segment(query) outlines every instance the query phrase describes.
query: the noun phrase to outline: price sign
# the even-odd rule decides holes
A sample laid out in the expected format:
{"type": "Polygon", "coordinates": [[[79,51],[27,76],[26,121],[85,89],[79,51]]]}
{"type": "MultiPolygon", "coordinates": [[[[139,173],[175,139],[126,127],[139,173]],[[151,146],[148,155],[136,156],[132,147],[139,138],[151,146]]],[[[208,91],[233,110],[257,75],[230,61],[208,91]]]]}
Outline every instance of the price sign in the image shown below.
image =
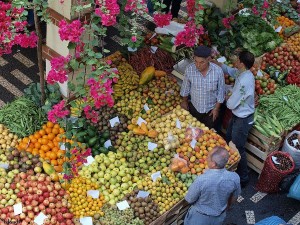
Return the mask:
{"type": "Polygon", "coordinates": [[[218,62],[222,63],[226,62],[226,58],[224,56],[217,59],[218,62]]]}
{"type": "Polygon", "coordinates": [[[156,148],[157,148],[158,145],[156,143],[148,142],[148,150],[152,151],[156,148]]]}
{"type": "Polygon", "coordinates": [[[8,169],[9,165],[10,164],[4,163],[0,163],[0,168],[7,169],[8,169]]]}
{"type": "Polygon", "coordinates": [[[262,77],[263,75],[264,74],[260,71],[262,70],[258,70],[257,75],[258,77],[262,77]]]}
{"type": "Polygon", "coordinates": [[[137,198],[147,198],[149,196],[149,192],[145,191],[139,191],[137,195],[137,198]]]}
{"type": "Polygon", "coordinates": [[[146,112],[150,110],[150,107],[149,109],[148,104],[145,104],[144,107],[143,107],[146,112]]]}
{"type": "Polygon", "coordinates": [[[112,146],[111,140],[108,140],[104,143],[104,147],[107,148],[111,146],[112,146]]]}
{"type": "Polygon", "coordinates": [[[154,183],[158,178],[161,178],[161,172],[160,171],[153,173],[151,176],[151,177],[154,183]]]}
{"type": "Polygon", "coordinates": [[[276,31],[274,32],[278,32],[278,33],[282,30],[282,26],[280,26],[274,30],[276,31]]]}
{"type": "Polygon", "coordinates": [[[95,160],[92,156],[88,156],[87,158],[87,162],[83,164],[86,166],[90,165],[90,163],[91,165],[94,160],[95,162],[95,160]]]}
{"type": "Polygon", "coordinates": [[[99,191],[100,190],[88,190],[87,192],[87,196],[90,196],[95,199],[98,199],[100,194],[99,191]]]}
{"type": "Polygon", "coordinates": [[[110,120],[109,120],[111,127],[114,127],[115,125],[120,123],[119,117],[117,117],[119,116],[115,117],[110,120]]]}
{"type": "Polygon", "coordinates": [[[116,204],[119,210],[124,210],[128,208],[130,208],[130,207],[127,201],[125,200],[121,202],[119,202],[116,204]]]}
{"type": "Polygon", "coordinates": [[[151,51],[153,54],[157,51],[158,47],[155,46],[151,46],[151,51]]]}
{"type": "Polygon", "coordinates": [[[39,225],[41,225],[45,222],[43,221],[48,217],[46,215],[41,212],[40,212],[38,216],[36,218],[35,216],[34,222],[39,225]]]}
{"type": "Polygon", "coordinates": [[[81,218],[80,219],[80,223],[83,225],[93,225],[93,222],[92,217],[83,217],[81,218]]]}
{"type": "Polygon", "coordinates": [[[137,121],[137,123],[140,127],[142,123],[148,124],[147,123],[144,119],[143,120],[140,116],[137,121]]]}
{"type": "Polygon", "coordinates": [[[13,205],[14,213],[14,215],[18,215],[22,213],[22,203],[18,203],[18,204],[13,205]]]}

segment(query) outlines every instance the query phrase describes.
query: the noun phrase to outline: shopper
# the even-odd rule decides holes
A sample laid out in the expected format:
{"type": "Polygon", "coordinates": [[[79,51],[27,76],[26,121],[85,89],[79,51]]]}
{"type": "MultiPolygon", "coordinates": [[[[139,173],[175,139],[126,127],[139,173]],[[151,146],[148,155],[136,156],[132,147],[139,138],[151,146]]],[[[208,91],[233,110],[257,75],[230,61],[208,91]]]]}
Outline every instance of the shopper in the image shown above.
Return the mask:
{"type": "Polygon", "coordinates": [[[207,158],[208,168],[200,177],[199,175],[189,188],[187,193],[185,199],[191,206],[185,218],[184,223],[186,225],[222,225],[223,222],[226,216],[226,211],[237,199],[241,192],[239,176],[234,172],[227,171],[225,168],[229,158],[229,154],[225,148],[221,147],[215,147],[209,154],[207,158]]]}
{"type": "Polygon", "coordinates": [[[224,100],[225,96],[225,87],[224,76],[223,72],[221,68],[215,64],[210,62],[211,49],[205,46],[200,46],[195,49],[194,54],[194,62],[187,66],[180,94],[183,96],[183,100],[181,104],[182,108],[190,111],[190,113],[200,121],[210,128],[213,128],[219,114],[220,107],[224,100]],[[190,94],[191,101],[188,100],[190,94]]]}
{"type": "Polygon", "coordinates": [[[232,68],[224,64],[220,65],[224,72],[235,78],[235,83],[231,95],[227,101],[227,107],[232,110],[233,116],[229,124],[226,134],[226,142],[232,141],[236,146],[239,151],[241,158],[237,170],[241,180],[241,186],[245,187],[249,180],[247,164],[247,159],[245,149],[245,144],[247,140],[248,134],[254,122],[255,100],[255,80],[254,76],[250,70],[254,63],[255,59],[254,55],[248,51],[241,51],[233,64],[235,68],[232,68]]]}
{"type": "Polygon", "coordinates": [[[163,12],[168,13],[169,13],[170,9],[170,5],[171,6],[171,10],[172,18],[178,18],[178,14],[180,9],[180,7],[182,0],[163,0],[163,4],[166,5],[166,8],[163,9],[163,12]]]}

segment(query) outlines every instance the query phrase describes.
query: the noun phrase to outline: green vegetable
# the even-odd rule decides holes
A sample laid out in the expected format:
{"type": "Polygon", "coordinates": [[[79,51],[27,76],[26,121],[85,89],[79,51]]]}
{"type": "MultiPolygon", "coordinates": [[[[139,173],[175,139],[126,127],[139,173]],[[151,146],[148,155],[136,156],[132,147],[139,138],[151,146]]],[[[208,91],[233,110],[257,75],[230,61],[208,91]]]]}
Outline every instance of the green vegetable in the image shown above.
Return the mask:
{"type": "Polygon", "coordinates": [[[28,99],[24,97],[21,97],[6,105],[0,109],[0,122],[8,127],[10,131],[17,135],[21,138],[22,137],[28,136],[41,129],[42,125],[46,122],[46,115],[43,110],[36,105],[33,101],[28,99]]]}

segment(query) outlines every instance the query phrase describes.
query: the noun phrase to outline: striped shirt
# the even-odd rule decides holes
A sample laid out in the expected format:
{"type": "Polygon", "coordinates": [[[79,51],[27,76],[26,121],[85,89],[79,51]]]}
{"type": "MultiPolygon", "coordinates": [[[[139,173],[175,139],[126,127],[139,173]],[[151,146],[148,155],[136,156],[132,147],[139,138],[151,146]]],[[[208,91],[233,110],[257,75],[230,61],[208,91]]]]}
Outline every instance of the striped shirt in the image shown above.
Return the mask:
{"type": "Polygon", "coordinates": [[[182,84],[180,93],[184,98],[191,94],[191,102],[196,109],[200,113],[207,113],[212,110],[215,106],[217,102],[223,103],[225,96],[225,86],[224,75],[222,69],[218,66],[216,64],[210,63],[206,76],[203,76],[194,63],[188,65],[185,72],[185,76],[182,84]]]}
{"type": "Polygon", "coordinates": [[[218,216],[224,212],[227,206],[228,200],[231,194],[236,198],[241,194],[240,179],[237,173],[228,171],[225,169],[208,169],[202,175],[198,176],[189,188],[185,198],[186,201],[196,207],[197,211],[202,214],[212,216],[218,216]]]}

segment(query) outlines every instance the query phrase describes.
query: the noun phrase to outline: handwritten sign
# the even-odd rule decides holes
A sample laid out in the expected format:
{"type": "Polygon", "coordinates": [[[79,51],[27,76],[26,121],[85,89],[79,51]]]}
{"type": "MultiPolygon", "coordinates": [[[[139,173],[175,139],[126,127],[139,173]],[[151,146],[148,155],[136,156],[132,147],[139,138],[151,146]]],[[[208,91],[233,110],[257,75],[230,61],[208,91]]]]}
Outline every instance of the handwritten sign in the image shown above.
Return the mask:
{"type": "Polygon", "coordinates": [[[90,165],[90,163],[91,165],[93,161],[94,163],[95,159],[91,156],[88,156],[87,158],[87,162],[83,164],[86,166],[90,165]]]}
{"type": "Polygon", "coordinates": [[[257,75],[258,77],[262,77],[263,75],[263,74],[261,70],[258,70],[257,75]]]}
{"type": "Polygon", "coordinates": [[[278,32],[278,33],[282,30],[282,26],[280,26],[274,30],[276,31],[274,32],[278,32]]]}
{"type": "Polygon", "coordinates": [[[176,122],[176,128],[181,129],[181,124],[179,119],[177,117],[176,122]]]}
{"type": "Polygon", "coordinates": [[[145,104],[144,107],[143,107],[146,112],[150,110],[150,107],[149,109],[148,104],[145,104]]]}
{"type": "Polygon", "coordinates": [[[14,205],[13,204],[14,214],[14,215],[18,215],[22,213],[22,203],[18,203],[14,205]]]}
{"type": "Polygon", "coordinates": [[[145,191],[139,191],[137,195],[137,198],[147,198],[149,196],[149,192],[145,191]]]}
{"type": "Polygon", "coordinates": [[[48,217],[46,215],[41,212],[40,212],[38,216],[36,218],[35,216],[34,222],[39,225],[41,225],[45,222],[43,221],[48,217]]]}
{"type": "Polygon", "coordinates": [[[137,123],[140,127],[142,123],[147,124],[147,123],[144,119],[143,120],[140,116],[137,121],[137,123]]]}
{"type": "Polygon", "coordinates": [[[226,62],[226,58],[224,56],[217,59],[218,62],[222,63],[226,62]]]}
{"type": "Polygon", "coordinates": [[[196,145],[197,141],[194,139],[190,142],[190,146],[194,149],[196,145]]]}
{"type": "Polygon", "coordinates": [[[93,222],[92,217],[83,217],[81,218],[80,219],[80,223],[83,225],[93,225],[93,222]]]}
{"type": "Polygon", "coordinates": [[[111,140],[108,140],[104,143],[104,147],[107,148],[111,146],[112,146],[111,140]]]}

